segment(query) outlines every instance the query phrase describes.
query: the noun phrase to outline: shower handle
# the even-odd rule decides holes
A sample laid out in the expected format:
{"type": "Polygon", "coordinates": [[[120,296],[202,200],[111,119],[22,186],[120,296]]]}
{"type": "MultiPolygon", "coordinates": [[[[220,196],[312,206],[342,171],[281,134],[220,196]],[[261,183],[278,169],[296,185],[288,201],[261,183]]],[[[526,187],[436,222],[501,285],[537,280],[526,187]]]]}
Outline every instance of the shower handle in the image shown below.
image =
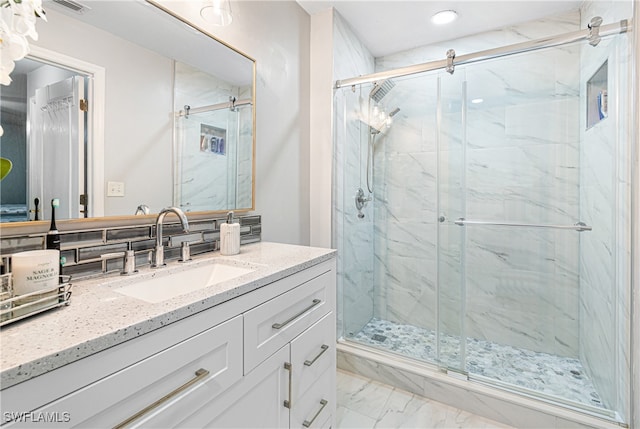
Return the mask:
{"type": "Polygon", "coordinates": [[[365,217],[364,213],[362,213],[362,209],[365,207],[368,202],[372,200],[371,196],[365,197],[365,194],[362,188],[359,188],[355,196],[355,203],[358,213],[357,217],[361,219],[365,217]]]}

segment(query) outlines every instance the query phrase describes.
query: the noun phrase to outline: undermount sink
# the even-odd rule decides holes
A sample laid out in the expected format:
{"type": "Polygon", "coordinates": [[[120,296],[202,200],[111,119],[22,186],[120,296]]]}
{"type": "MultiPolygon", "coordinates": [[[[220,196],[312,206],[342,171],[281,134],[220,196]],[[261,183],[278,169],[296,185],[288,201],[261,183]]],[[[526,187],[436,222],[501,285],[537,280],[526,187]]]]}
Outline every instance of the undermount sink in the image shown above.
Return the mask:
{"type": "Polygon", "coordinates": [[[211,262],[192,267],[182,267],[178,270],[168,272],[158,271],[131,284],[113,289],[115,292],[151,303],[158,303],[164,301],[230,280],[255,271],[257,267],[233,265],[221,262],[211,262]]]}

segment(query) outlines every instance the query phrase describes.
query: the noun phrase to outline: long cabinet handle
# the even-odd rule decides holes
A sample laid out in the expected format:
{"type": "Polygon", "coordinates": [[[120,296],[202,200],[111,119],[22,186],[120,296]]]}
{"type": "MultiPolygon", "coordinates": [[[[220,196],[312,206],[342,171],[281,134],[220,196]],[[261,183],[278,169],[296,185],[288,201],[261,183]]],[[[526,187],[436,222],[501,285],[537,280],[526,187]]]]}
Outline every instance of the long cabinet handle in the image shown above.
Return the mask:
{"type": "Polygon", "coordinates": [[[292,404],[292,367],[291,363],[285,362],[284,367],[288,372],[289,370],[288,383],[288,397],[289,399],[284,400],[283,406],[291,410],[292,404]]]}
{"type": "Polygon", "coordinates": [[[120,429],[156,408],[168,400],[177,395],[196,383],[207,377],[210,373],[208,370],[201,368],[195,372],[195,377],[169,393],[125,420],[114,427],[114,429],[120,429]]]}
{"type": "Polygon", "coordinates": [[[310,427],[328,403],[328,401],[324,399],[323,398],[320,402],[321,406],[319,409],[310,421],[308,420],[304,420],[303,425],[305,427],[310,427]]]}
{"type": "Polygon", "coordinates": [[[320,299],[313,299],[312,304],[293,316],[284,322],[280,323],[274,323],[272,326],[273,329],[277,329],[278,330],[284,327],[289,324],[293,321],[301,316],[308,311],[322,302],[320,299]]]}
{"type": "Polygon", "coordinates": [[[318,358],[319,358],[328,350],[329,346],[325,344],[324,343],[321,347],[321,351],[311,360],[305,360],[304,364],[305,366],[309,366],[313,365],[318,358]]]}

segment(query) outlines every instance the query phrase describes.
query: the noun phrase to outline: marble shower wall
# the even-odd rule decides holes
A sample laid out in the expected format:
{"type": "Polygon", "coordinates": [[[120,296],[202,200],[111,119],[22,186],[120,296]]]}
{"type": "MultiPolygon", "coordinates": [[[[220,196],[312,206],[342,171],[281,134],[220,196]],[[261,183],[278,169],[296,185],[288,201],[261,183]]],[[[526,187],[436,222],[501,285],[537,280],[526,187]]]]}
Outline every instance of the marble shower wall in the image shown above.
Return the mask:
{"type": "MultiPolygon", "coordinates": [[[[436,71],[422,76],[396,79],[396,86],[381,102],[388,111],[396,107],[401,109],[393,124],[376,145],[375,208],[375,317],[435,330],[436,326],[437,229],[440,224],[440,329],[455,336],[465,328],[468,336],[564,356],[577,357],[579,346],[578,232],[498,227],[460,227],[451,223],[459,217],[475,220],[571,225],[579,220],[579,47],[561,47],[456,68],[454,75],[436,71]],[[440,140],[440,213],[436,212],[438,156],[435,143],[440,140]],[[466,286],[461,283],[461,240],[465,240],[466,286]],[[443,100],[440,128],[438,132],[436,111],[438,89],[443,100]],[[466,125],[462,123],[462,99],[467,101],[466,125]],[[437,223],[440,214],[448,218],[444,224],[437,223]],[[475,98],[484,98],[481,104],[468,103],[475,98]]],[[[376,71],[443,58],[449,47],[461,54],[576,30],[581,22],[578,10],[566,15],[528,23],[376,59],[376,71]]]]}
{"type": "MultiPolygon", "coordinates": [[[[364,218],[358,218],[355,203],[355,196],[358,188],[363,188],[368,195],[364,181],[366,173],[366,137],[367,127],[358,120],[360,100],[368,96],[368,88],[357,88],[355,93],[350,88],[336,90],[334,101],[334,190],[333,194],[334,218],[334,244],[338,249],[337,272],[337,293],[343,299],[338,299],[338,335],[348,335],[358,332],[373,316],[373,204],[369,202],[363,210],[364,218]]],[[[334,51],[334,80],[342,79],[374,72],[374,59],[365,46],[358,40],[353,31],[335,10],[333,17],[334,51]]]]}
{"type": "Polygon", "coordinates": [[[375,315],[379,318],[434,329],[437,323],[436,286],[437,258],[436,237],[437,220],[436,203],[437,126],[436,115],[437,73],[394,80],[395,86],[380,103],[389,112],[396,108],[402,109],[394,117],[392,126],[376,136],[375,144],[374,205],[375,227],[374,232],[375,276],[375,315]]]}
{"type": "MultiPolygon", "coordinates": [[[[580,358],[584,363],[606,406],[619,412],[622,418],[629,422],[630,374],[630,350],[628,342],[630,326],[630,174],[629,165],[630,141],[629,132],[630,125],[629,35],[620,35],[602,40],[596,47],[586,45],[581,48],[581,80],[583,87],[580,100],[580,131],[581,135],[580,166],[580,209],[585,222],[593,225],[593,232],[581,235],[580,248],[580,358]],[[608,117],[588,129],[586,124],[587,82],[606,61],[608,65],[608,117]]],[[[611,2],[588,2],[582,8],[582,27],[586,26],[592,17],[601,15],[604,24],[632,18],[632,3],[627,1],[611,2]]]]}

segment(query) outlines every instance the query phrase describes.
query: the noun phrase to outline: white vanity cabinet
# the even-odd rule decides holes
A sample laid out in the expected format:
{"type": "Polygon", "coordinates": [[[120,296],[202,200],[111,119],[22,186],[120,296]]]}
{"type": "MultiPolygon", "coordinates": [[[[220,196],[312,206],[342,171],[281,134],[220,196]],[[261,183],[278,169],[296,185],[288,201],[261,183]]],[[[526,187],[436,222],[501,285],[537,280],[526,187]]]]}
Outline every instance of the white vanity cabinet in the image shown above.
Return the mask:
{"type": "Polygon", "coordinates": [[[2,427],[175,427],[186,428],[205,427],[244,428],[331,427],[335,419],[335,259],[330,259],[189,317],[1,391],[3,421],[7,420],[7,413],[28,413],[29,417],[8,423],[2,427]]]}

